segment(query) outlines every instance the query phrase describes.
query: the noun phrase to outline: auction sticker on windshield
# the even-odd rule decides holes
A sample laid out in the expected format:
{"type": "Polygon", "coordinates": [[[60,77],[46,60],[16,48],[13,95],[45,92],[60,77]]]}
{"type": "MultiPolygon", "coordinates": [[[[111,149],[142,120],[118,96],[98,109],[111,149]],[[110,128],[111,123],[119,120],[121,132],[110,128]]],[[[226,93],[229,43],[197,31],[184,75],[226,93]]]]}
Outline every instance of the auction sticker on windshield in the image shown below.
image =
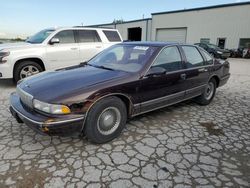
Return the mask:
{"type": "Polygon", "coordinates": [[[134,49],[138,50],[142,50],[146,51],[149,47],[145,46],[135,46],[134,49]]]}

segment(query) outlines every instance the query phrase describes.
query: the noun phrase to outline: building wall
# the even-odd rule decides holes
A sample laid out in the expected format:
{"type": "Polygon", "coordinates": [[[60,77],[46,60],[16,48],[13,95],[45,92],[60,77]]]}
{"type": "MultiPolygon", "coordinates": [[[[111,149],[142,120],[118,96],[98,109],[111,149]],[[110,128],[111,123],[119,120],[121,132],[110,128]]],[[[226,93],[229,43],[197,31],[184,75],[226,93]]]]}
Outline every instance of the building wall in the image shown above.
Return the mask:
{"type": "Polygon", "coordinates": [[[128,28],[141,27],[142,29],[142,37],[141,35],[142,41],[150,40],[151,38],[151,20],[142,20],[144,21],[127,22],[126,24],[126,22],[122,24],[117,24],[116,27],[118,29],[124,40],[128,40],[128,28]]]}
{"type": "Polygon", "coordinates": [[[218,38],[226,38],[225,48],[238,48],[240,38],[250,38],[250,5],[244,5],[240,6],[236,6],[219,8],[199,10],[194,11],[173,13],[159,14],[152,14],[152,40],[156,40],[156,30],[160,28],[180,28],[187,27],[187,34],[186,43],[193,43],[200,42],[200,38],[210,38],[210,43],[218,44],[217,43],[218,38]]]}
{"type": "Polygon", "coordinates": [[[142,37],[141,35],[142,41],[151,40],[151,23],[152,23],[150,19],[145,19],[143,20],[133,21],[129,22],[125,22],[121,24],[110,24],[98,25],[98,27],[113,28],[117,28],[120,33],[123,39],[124,40],[128,40],[128,28],[141,27],[142,29],[142,37]]]}
{"type": "Polygon", "coordinates": [[[96,27],[109,28],[114,29],[115,27],[115,25],[113,24],[105,24],[101,25],[93,25],[96,27]]]}

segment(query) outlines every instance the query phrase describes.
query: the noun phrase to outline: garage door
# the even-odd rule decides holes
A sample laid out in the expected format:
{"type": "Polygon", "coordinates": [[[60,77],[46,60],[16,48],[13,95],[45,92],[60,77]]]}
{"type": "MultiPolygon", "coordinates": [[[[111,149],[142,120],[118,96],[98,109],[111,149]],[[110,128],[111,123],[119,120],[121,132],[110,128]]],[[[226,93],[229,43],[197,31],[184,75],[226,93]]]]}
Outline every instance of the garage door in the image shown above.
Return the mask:
{"type": "Polygon", "coordinates": [[[156,41],[179,42],[184,43],[186,42],[187,28],[176,28],[172,29],[157,29],[156,34],[156,41]]]}

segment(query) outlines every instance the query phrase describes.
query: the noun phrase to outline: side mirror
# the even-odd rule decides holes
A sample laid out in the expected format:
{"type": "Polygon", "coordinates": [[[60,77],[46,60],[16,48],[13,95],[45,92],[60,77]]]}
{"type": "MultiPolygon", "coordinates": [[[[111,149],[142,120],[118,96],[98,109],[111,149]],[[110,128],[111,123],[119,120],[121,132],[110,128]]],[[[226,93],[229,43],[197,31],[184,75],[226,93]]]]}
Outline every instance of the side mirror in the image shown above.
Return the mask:
{"type": "Polygon", "coordinates": [[[82,62],[78,65],[81,67],[85,66],[87,63],[87,61],[83,62],[82,62]]]}
{"type": "Polygon", "coordinates": [[[147,73],[146,76],[148,77],[153,76],[162,75],[166,73],[166,69],[162,67],[151,67],[147,73]]]}
{"type": "Polygon", "coordinates": [[[57,43],[61,43],[60,42],[59,38],[52,38],[50,41],[51,46],[52,45],[57,43]]]}

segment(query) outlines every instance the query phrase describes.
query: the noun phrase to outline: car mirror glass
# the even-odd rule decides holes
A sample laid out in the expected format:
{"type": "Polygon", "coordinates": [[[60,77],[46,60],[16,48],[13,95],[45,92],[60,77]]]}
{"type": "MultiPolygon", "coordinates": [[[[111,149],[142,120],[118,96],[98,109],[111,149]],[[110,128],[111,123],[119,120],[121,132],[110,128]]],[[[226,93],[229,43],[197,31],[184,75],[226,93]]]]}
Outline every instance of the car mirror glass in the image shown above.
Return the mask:
{"type": "Polygon", "coordinates": [[[50,41],[51,46],[52,45],[57,43],[61,43],[60,42],[59,38],[52,38],[50,41]]]}
{"type": "Polygon", "coordinates": [[[162,67],[151,67],[147,73],[146,76],[149,77],[151,76],[162,75],[166,73],[166,69],[162,67]]]}

